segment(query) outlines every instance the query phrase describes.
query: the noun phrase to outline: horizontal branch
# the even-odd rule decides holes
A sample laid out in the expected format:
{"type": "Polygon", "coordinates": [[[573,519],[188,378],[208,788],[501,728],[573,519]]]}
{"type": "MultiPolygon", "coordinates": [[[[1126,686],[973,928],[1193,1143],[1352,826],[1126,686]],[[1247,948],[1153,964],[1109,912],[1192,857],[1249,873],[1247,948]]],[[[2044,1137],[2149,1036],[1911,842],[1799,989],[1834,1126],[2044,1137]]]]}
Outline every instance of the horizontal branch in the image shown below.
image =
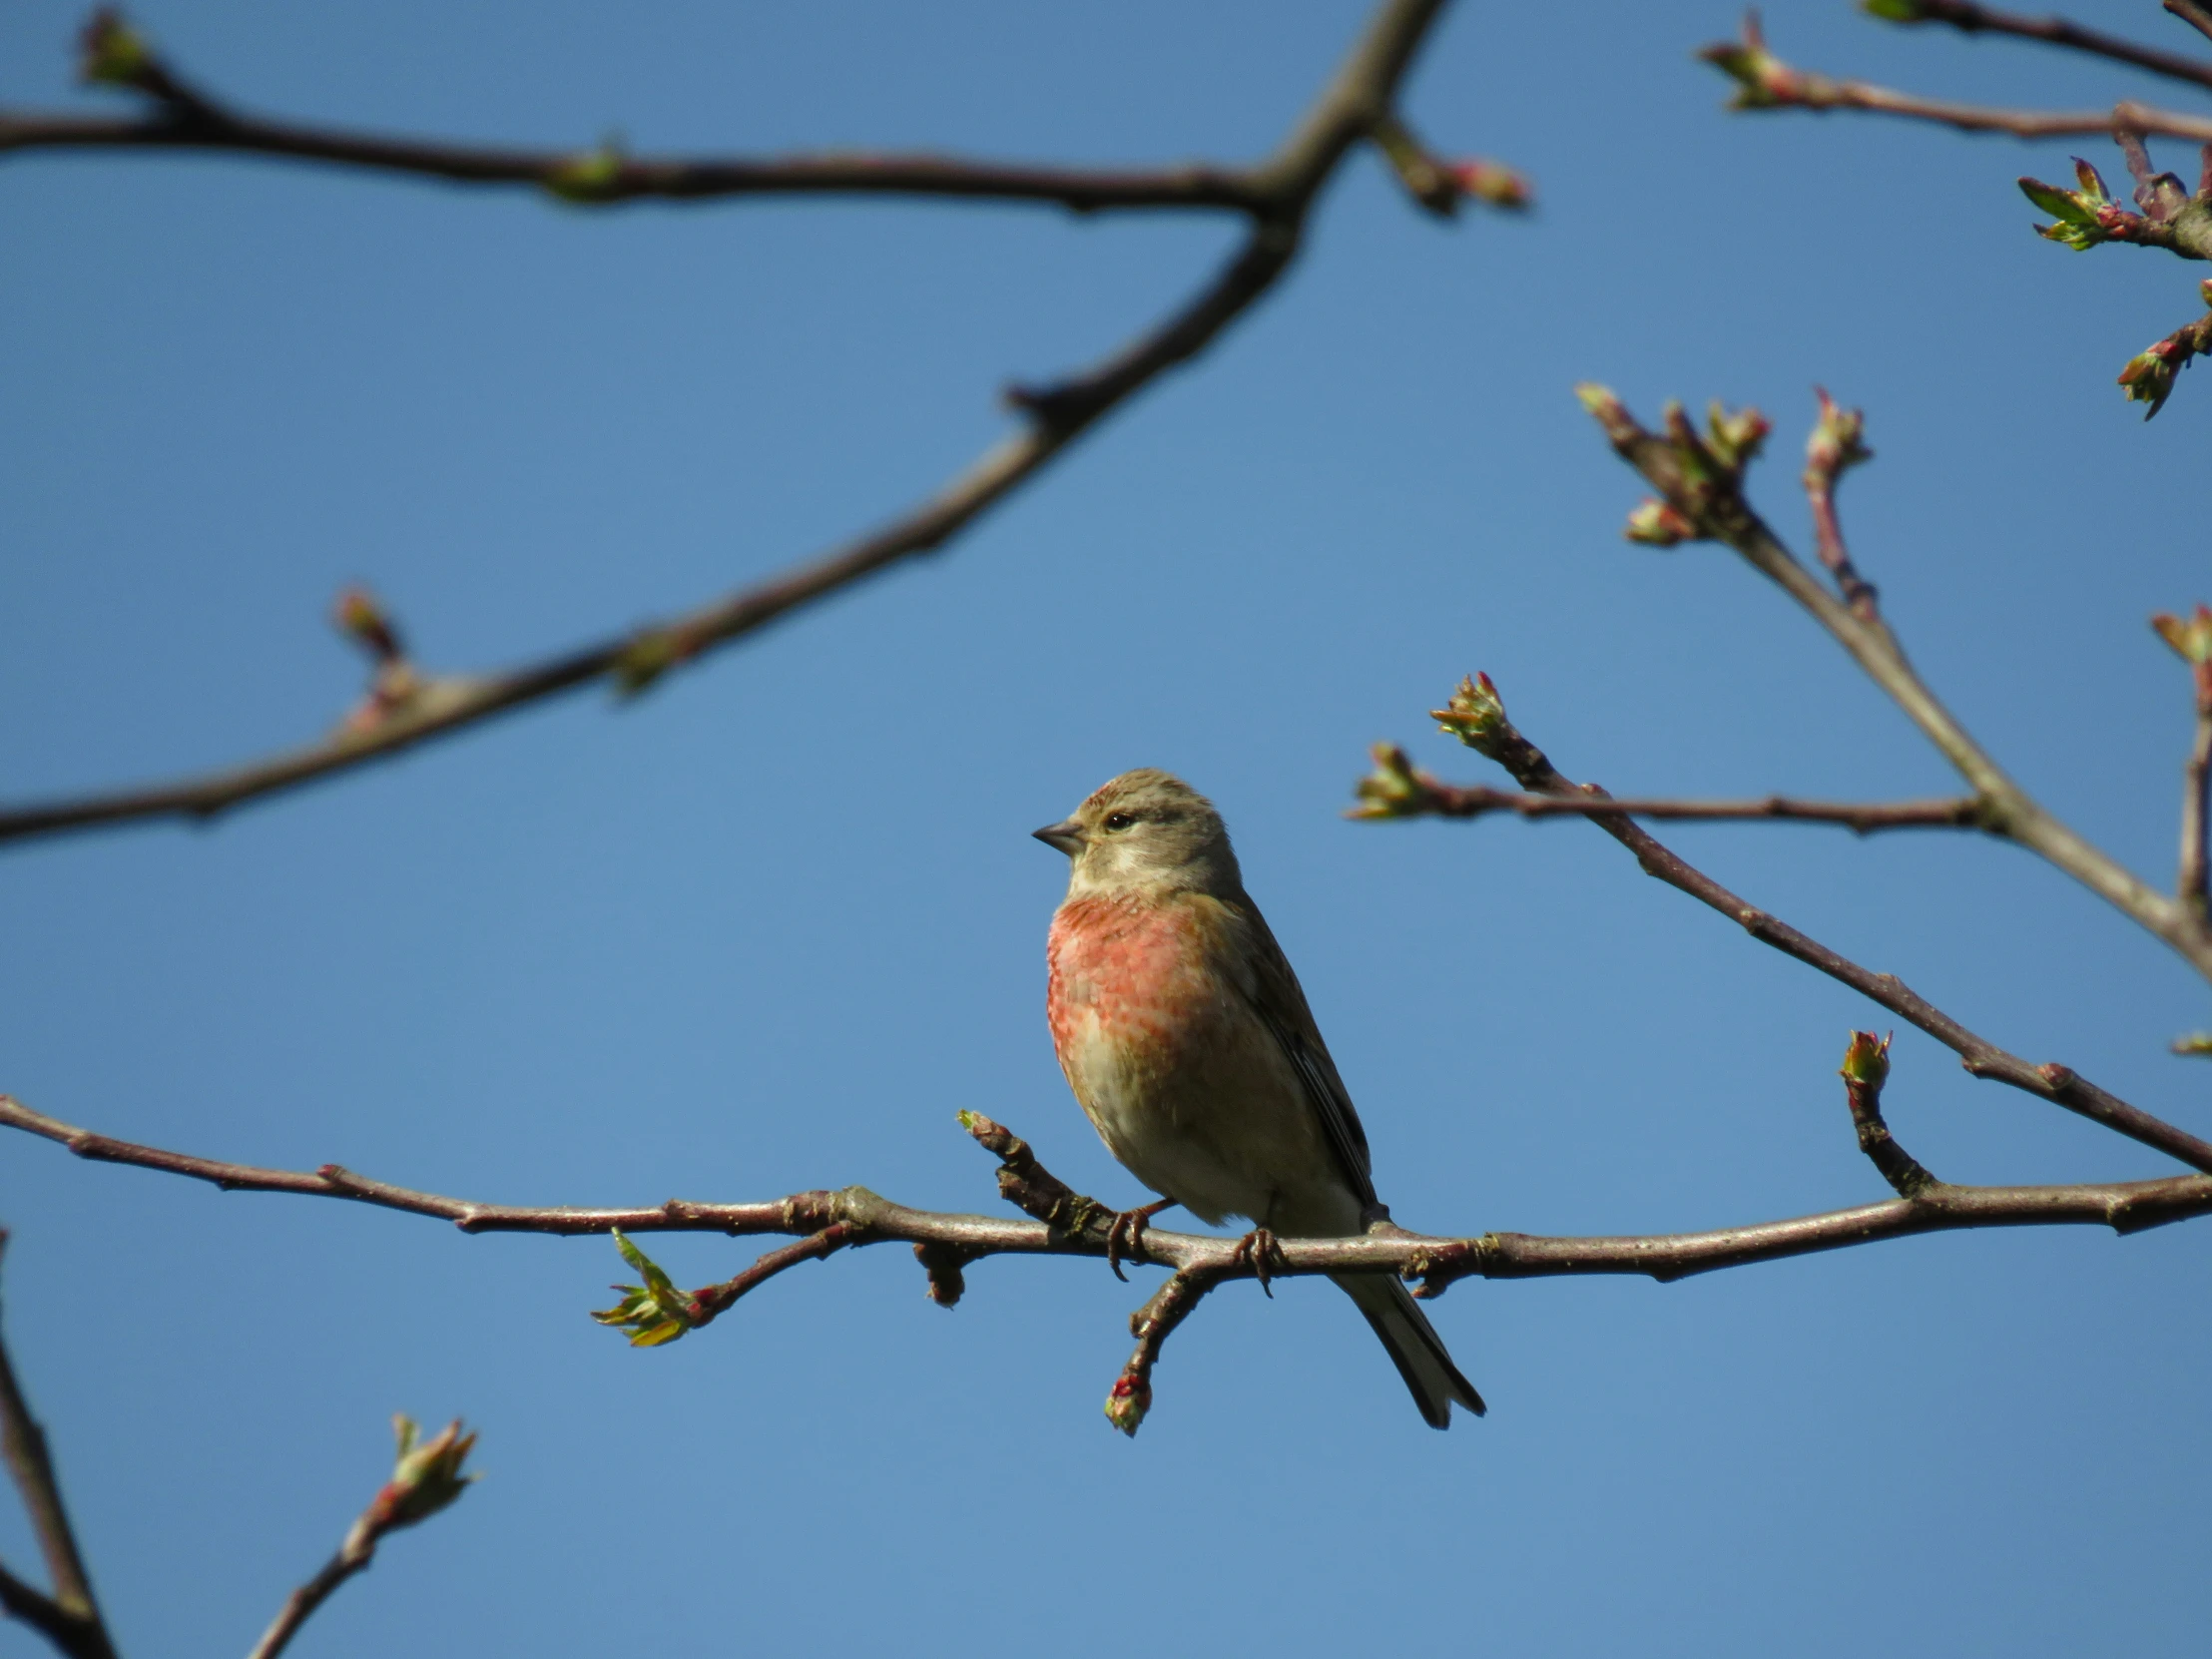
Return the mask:
{"type": "MultiPolygon", "coordinates": [[[[1443,0],[1384,0],[1331,83],[1275,154],[1246,172],[1252,230],[1240,252],[1183,306],[1100,364],[1060,382],[1009,394],[1028,419],[1023,430],[996,443],[943,489],[884,528],[770,580],[665,621],[506,672],[480,676],[416,676],[404,697],[376,703],[372,721],[352,721],[324,741],[243,766],[149,787],[0,810],[0,841],[123,823],[173,818],[199,819],[381,759],[512,711],[604,680],[636,692],[667,671],[756,632],[797,609],[923,552],[938,548],[1046,465],[1085,429],[1154,378],[1199,353],[1272,287],[1296,256],[1313,200],[1344,156],[1388,117],[1398,84],[1443,0]]],[[[163,75],[164,99],[191,108],[197,98],[163,75]]]]}
{"type": "Polygon", "coordinates": [[[2166,110],[2126,99],[2106,111],[2051,112],[1987,107],[1920,97],[1860,81],[1835,78],[1789,66],[1767,47],[1754,15],[1745,20],[1740,40],[1709,45],[1697,54],[1737,82],[1737,92],[1729,107],[1742,111],[1787,109],[1864,111],[1932,122],[1967,131],[2003,132],[2022,139],[2110,135],[2117,126],[2146,135],[2181,138],[2200,143],[2212,142],[2212,118],[2166,110]]]}
{"type": "Polygon", "coordinates": [[[1078,212],[1180,209],[1253,211],[1261,202],[1245,170],[1196,165],[1157,169],[1084,169],[997,163],[945,155],[853,152],[747,159],[629,157],[617,151],[542,151],[490,148],[368,135],[227,114],[219,121],[178,120],[163,113],[130,120],[0,111],[0,152],[46,149],[231,152],[404,174],[465,184],[538,187],[573,202],[604,205],[646,199],[685,202],[761,196],[890,196],[963,201],[1008,201],[1060,206],[1078,212]]]}
{"type": "Polygon", "coordinates": [[[1979,804],[1970,796],[1888,803],[1823,802],[1773,795],[1757,799],[1700,801],[1675,799],[1562,797],[1438,783],[1421,774],[1427,799],[1424,811],[1436,817],[1468,820],[1499,812],[1510,812],[1528,820],[1610,814],[1677,822],[1743,822],[1788,821],[1839,825],[1860,833],[1906,829],[1981,829],[1979,804]]]}
{"type": "MultiPolygon", "coordinates": [[[[1362,1238],[1279,1240],[1264,1269],[1273,1277],[1381,1271],[1422,1281],[1429,1296],[1462,1277],[1511,1278],[1630,1273],[1667,1281],[1700,1273],[1925,1233],[1996,1226],[2098,1225],[2126,1234],[2212,1212],[2212,1174],[2158,1180],[2054,1186],[1980,1187],[1939,1185],[1920,1199],[1901,1199],[1812,1216],[1695,1233],[1615,1237],[1551,1237],[1513,1233],[1434,1238],[1386,1226],[1362,1238]]],[[[312,1173],[227,1163],[111,1139],[53,1120],[0,1095],[0,1124],[53,1140],[81,1156],[210,1181],[227,1190],[281,1192],[349,1200],[451,1221],[464,1230],[576,1235],[639,1231],[811,1237],[842,1224],[850,1248],[899,1241],[965,1262],[996,1255],[1106,1256],[1112,1210],[1087,1199],[1061,1212],[1072,1224],[911,1209],[860,1188],[801,1193],[763,1203],[715,1205],[681,1201],[624,1209],[490,1205],[375,1182],[328,1165],[312,1173]]],[[[1205,1282],[1255,1277],[1259,1265],[1239,1240],[1147,1229],[1143,1259],[1205,1282]]]]}
{"type": "Polygon", "coordinates": [[[1121,209],[1196,209],[1259,212],[1271,205],[1253,170],[1194,164],[1155,169],[1088,169],[1011,165],[936,154],[885,154],[851,151],[770,158],[640,158],[607,144],[591,150],[540,150],[394,137],[268,118],[242,111],[187,83],[114,11],[102,11],[83,33],[82,79],[145,96],[150,108],[138,118],[95,118],[57,112],[0,111],[0,152],[54,149],[222,152],[409,175],[460,184],[535,187],[580,204],[608,204],[645,199],[697,201],[749,196],[865,195],[1051,203],[1082,213],[1121,209]]]}
{"type": "Polygon", "coordinates": [[[1966,34],[1992,33],[2027,39],[2112,60],[2203,87],[2212,88],[2212,63],[2168,52],[2088,28],[2063,17],[2027,17],[1976,4],[1971,0],[1882,0],[1866,8],[1885,20],[1908,25],[1935,23],[1946,25],[1966,34]]]}

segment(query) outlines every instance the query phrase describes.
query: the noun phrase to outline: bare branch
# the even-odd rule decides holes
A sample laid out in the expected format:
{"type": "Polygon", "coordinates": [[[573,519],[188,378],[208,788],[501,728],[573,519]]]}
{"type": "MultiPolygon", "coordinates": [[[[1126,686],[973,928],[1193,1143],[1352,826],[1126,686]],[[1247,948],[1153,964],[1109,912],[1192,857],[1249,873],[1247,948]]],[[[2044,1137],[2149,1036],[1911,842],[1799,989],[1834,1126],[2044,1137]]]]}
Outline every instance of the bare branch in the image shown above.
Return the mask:
{"type": "Polygon", "coordinates": [[[1618,453],[1658,490],[1663,500],[1630,516],[1630,538],[1663,543],[1693,539],[1720,541],[1781,587],[1820,623],[1938,749],[1976,793],[1980,828],[2034,850],[2166,942],[2205,976],[2212,979],[2212,928],[2177,900],[2157,890],[2050,814],[1996,764],[1922,680],[1885,622],[1853,611],[1792,553],[1752,509],[1743,492],[1743,475],[1768,427],[1755,409],[1728,415],[1715,403],[1707,436],[1700,436],[1676,403],[1667,405],[1664,435],[1646,430],[1608,388],[1585,384],[1578,392],[1618,453]]]}
{"type": "Polygon", "coordinates": [[[0,111],[0,150],[76,149],[226,152],[415,176],[468,185],[534,187],[574,203],[592,205],[651,199],[691,202],[749,196],[874,195],[1055,204],[1074,211],[1190,209],[1255,213],[1268,207],[1249,170],[1190,165],[1156,169],[1075,169],[1003,164],[942,155],[847,152],[768,158],[638,158],[609,146],[583,151],[537,151],[389,137],[269,119],[236,109],[183,81],[114,11],[103,11],[87,26],[81,70],[84,80],[142,94],[152,106],[143,118],[117,119],[0,111]]]}
{"type": "Polygon", "coordinates": [[[2195,0],[2163,0],[2163,9],[2195,28],[2207,37],[2212,39],[2212,12],[2195,0]]]}
{"type": "MultiPolygon", "coordinates": [[[[1865,8],[1879,18],[1902,24],[1941,23],[1968,34],[1988,32],[2028,39],[2117,61],[2207,88],[2212,88],[2212,63],[2166,52],[2096,31],[2060,17],[2030,18],[1975,4],[1970,0],[1877,0],[1865,8]]],[[[2182,15],[2170,0],[2167,9],[2182,15]]]]}
{"type": "MultiPolygon", "coordinates": [[[[2212,1172],[2212,1145],[2090,1084],[2064,1065],[2031,1063],[1994,1045],[1919,996],[1894,975],[1873,972],[1751,904],[1675,854],[1617,810],[1589,815],[1590,821],[1633,852],[1643,870],[1743,925],[1754,938],[1856,989],[1956,1052],[1971,1076],[1999,1081],[2066,1108],[2203,1171],[2212,1172]]],[[[1501,766],[1526,790],[1604,800],[1599,786],[1572,784],[1509,721],[1494,687],[1485,674],[1464,681],[1446,709],[1433,712],[1445,730],[1501,766]]],[[[1415,798],[1401,812],[1370,814],[1375,817],[1420,817],[1421,807],[1415,798]]]]}
{"type": "Polygon", "coordinates": [[[473,1432],[463,1435],[457,1418],[429,1440],[418,1443],[417,1424],[400,1414],[392,1420],[399,1443],[394,1473],[356,1519],[337,1551],[314,1576],[294,1591],[250,1654],[249,1659],[276,1659],[311,1614],[337,1587],[370,1564],[379,1543],[388,1533],[417,1523],[453,1503],[475,1477],[460,1470],[477,1437],[473,1432]]]}
{"type": "MultiPolygon", "coordinates": [[[[68,1659],[115,1659],[115,1650],[103,1619],[70,1521],[44,1432],[33,1416],[15,1374],[4,1339],[0,1339],[0,1453],[19,1492],[44,1557],[54,1593],[48,1597],[0,1568],[0,1610],[40,1630],[68,1659]]],[[[8,1237],[0,1230],[0,1250],[8,1237]]]]}
{"type": "Polygon", "coordinates": [[[2170,111],[2125,99],[2108,111],[2052,112],[1984,107],[1924,98],[1867,83],[1797,69],[1775,56],[1767,47],[1755,16],[1747,16],[1739,41],[1714,43],[1696,54],[1738,83],[1730,108],[1741,111],[1786,109],[1866,111],[1928,121],[1963,130],[2003,132],[2022,139],[2108,135],[2117,124],[2145,134],[2212,142],[2212,119],[2170,111]]]}
{"type": "Polygon", "coordinates": [[[1903,829],[1979,829],[1979,803],[1970,796],[1888,803],[1823,802],[1774,795],[1748,800],[1713,800],[1565,797],[1444,784],[1416,769],[1394,744],[1377,748],[1378,774],[1361,785],[1360,795],[1369,803],[1346,814],[1355,820],[1412,816],[1405,806],[1416,801],[1418,814],[1451,819],[1472,819],[1507,811],[1529,820],[1614,815],[1679,822],[1800,822],[1838,825],[1861,834],[1903,829]]]}
{"type": "Polygon", "coordinates": [[[1198,354],[1272,286],[1295,258],[1312,203],[1345,154],[1387,120],[1399,81],[1443,0],[1385,0],[1325,91],[1274,155],[1242,174],[1250,190],[1251,238],[1214,279],[1165,320],[1101,363],[1060,383],[1011,394],[1029,417],[1024,430],[995,444],[941,491],[884,528],[771,580],[663,622],[506,672],[480,676],[423,676],[373,723],[354,720],[320,743],[219,773],[119,793],[0,810],[0,841],[112,824],[167,818],[207,819],[231,807],[360,766],[519,708],[606,679],[631,692],[810,603],[945,542],[1034,474],[1089,426],[1158,375],[1198,354]]]}

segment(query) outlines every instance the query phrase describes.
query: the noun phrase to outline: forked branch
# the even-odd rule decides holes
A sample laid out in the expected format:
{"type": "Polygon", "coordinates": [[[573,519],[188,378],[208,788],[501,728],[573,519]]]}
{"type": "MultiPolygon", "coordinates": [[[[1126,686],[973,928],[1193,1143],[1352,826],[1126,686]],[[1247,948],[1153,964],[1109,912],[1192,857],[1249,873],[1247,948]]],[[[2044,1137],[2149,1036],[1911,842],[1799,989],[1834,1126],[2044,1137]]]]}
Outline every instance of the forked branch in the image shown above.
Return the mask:
{"type": "Polygon", "coordinates": [[[1660,545],[1707,539],[1727,545],[1799,603],[1921,730],[1973,791],[1976,827],[2035,851],[2157,936],[2212,980],[2212,928],[2189,906],[2146,882],[2048,812],[1998,765],[1921,678],[1883,617],[1832,589],[1790,550],[1749,504],[1744,478],[1770,427],[1756,409],[1728,413],[1716,402],[1702,434],[1675,402],[1667,405],[1660,431],[1648,430],[1605,386],[1585,385],[1577,390],[1616,451],[1658,491],[1659,498],[1630,514],[1629,539],[1660,545]]]}
{"type": "MultiPolygon", "coordinates": [[[[1742,925],[1754,938],[1852,987],[1956,1052],[1970,1075],[2004,1083],[2054,1103],[2205,1172],[2212,1172],[2212,1144],[2096,1087],[2063,1064],[2034,1064],[1978,1035],[1914,992],[1894,975],[1874,972],[1747,901],[1667,848],[1617,808],[1588,814],[1588,820],[1629,849],[1645,871],[1742,925]]],[[[1529,792],[1606,801],[1602,788],[1571,783],[1509,720],[1494,685],[1483,674],[1464,681],[1446,708],[1432,713],[1446,731],[1503,768],[1529,792]]],[[[1396,777],[1385,768],[1360,786],[1369,819],[1428,816],[1420,795],[1399,795],[1396,777]]]]}

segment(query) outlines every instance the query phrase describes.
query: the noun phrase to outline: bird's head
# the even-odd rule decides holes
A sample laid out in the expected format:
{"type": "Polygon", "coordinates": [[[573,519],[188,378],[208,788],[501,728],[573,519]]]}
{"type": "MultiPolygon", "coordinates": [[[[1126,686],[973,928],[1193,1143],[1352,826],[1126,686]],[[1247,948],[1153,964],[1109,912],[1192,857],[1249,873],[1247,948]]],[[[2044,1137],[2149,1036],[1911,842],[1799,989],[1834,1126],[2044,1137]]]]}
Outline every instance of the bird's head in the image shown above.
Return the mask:
{"type": "Polygon", "coordinates": [[[1220,893],[1235,890],[1242,880],[1224,823],[1212,804],[1173,775],[1148,767],[1120,775],[1099,788],[1067,819],[1034,831],[1035,837],[1068,854],[1071,860],[1070,895],[1093,892],[1200,890],[1220,893]]]}

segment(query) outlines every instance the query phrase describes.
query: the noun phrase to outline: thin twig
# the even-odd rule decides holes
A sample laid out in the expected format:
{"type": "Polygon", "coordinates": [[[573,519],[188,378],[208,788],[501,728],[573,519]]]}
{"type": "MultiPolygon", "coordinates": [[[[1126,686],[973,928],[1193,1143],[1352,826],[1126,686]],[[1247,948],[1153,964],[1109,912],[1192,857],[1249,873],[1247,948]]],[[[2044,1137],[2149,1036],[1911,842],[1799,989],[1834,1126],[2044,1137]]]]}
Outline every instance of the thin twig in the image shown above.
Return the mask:
{"type": "MultiPolygon", "coordinates": [[[[1679,408],[1670,404],[1664,435],[1644,429],[1608,389],[1587,385],[1580,393],[1617,452],[1660,492],[1683,535],[1716,540],[1734,549],[1754,568],[1781,587],[1824,627],[1964,778],[1979,801],[1979,827],[2033,850],[2165,941],[2207,978],[2212,978],[2212,928],[2178,901],[2153,887],[2049,813],[1999,767],[1919,677],[1887,623],[1859,615],[1800,561],[1750,506],[1742,490],[1743,469],[1756,447],[1755,439],[1731,460],[1693,430],[1679,408]]],[[[1765,422],[1753,410],[1727,418],[1764,434],[1765,422]]]]}
{"type": "MultiPolygon", "coordinates": [[[[1646,872],[1736,921],[1758,940],[1854,988],[1956,1052],[1970,1075],[2004,1083],[2061,1106],[2202,1171],[2212,1172],[2212,1144],[2093,1086],[2069,1068],[2054,1063],[2034,1064],[1987,1041],[1914,992],[1894,975],[1873,972],[1748,902],[1668,849],[1634,822],[1617,812],[1589,814],[1589,821],[1630,849],[1646,872]]],[[[1572,784],[1507,718],[1494,688],[1485,676],[1465,681],[1447,709],[1434,712],[1449,732],[1507,770],[1525,790],[1603,799],[1599,786],[1572,784]]],[[[1420,816],[1418,800],[1392,816],[1420,816]]]]}
{"type": "MultiPolygon", "coordinates": [[[[1428,1281],[1431,1292],[1466,1275],[1498,1278],[1635,1273],[1662,1280],[1923,1233],[1992,1226],[2101,1225],[2124,1234],[2212,1213],[2212,1174],[2144,1181],[2020,1187],[1944,1186],[1937,1200],[1896,1201],[1801,1218],[1696,1233],[1634,1237],[1546,1237],[1517,1234],[1435,1237],[1395,1229],[1340,1240],[1279,1238],[1266,1268],[1274,1277],[1381,1271],[1428,1281]]],[[[625,1209],[493,1206],[346,1176],[342,1186],[316,1174],[228,1164],[90,1135],[0,1096],[0,1126],[22,1129],[110,1161],[209,1180],[232,1190],[270,1191],[341,1198],[458,1222],[467,1231],[518,1231],[566,1235],[638,1231],[814,1235],[837,1220],[852,1223],[868,1244],[899,1242],[956,1251],[964,1261],[1005,1254],[1105,1257],[1107,1228],[1102,1222],[1073,1233],[1041,1221],[909,1209],[860,1188],[809,1192],[766,1203],[719,1205],[681,1203],[625,1209]]],[[[1147,1257],[1175,1272],[1201,1272],[1225,1281],[1257,1276],[1253,1254],[1239,1240],[1148,1229],[1147,1257]]],[[[1979,1074],[2013,1080],[1992,1067],[1979,1074]]]]}
{"type": "Polygon", "coordinates": [[[695,1292],[687,1313],[694,1328],[711,1323],[749,1292],[788,1269],[805,1262],[825,1259],[842,1247],[869,1242],[855,1225],[840,1220],[798,1242],[764,1254],[751,1268],[725,1282],[695,1292]]]}
{"type": "Polygon", "coordinates": [[[1241,251],[1181,308],[1095,367],[1053,385],[1015,392],[1013,401],[1028,414],[1025,429],[996,443],[945,488],[883,529],[770,580],[672,619],[501,674],[425,678],[410,699],[370,727],[350,725],[320,743],[219,773],[113,794],[0,810],[0,841],[126,822],[171,818],[206,819],[226,809],[377,760],[512,710],[606,679],[636,691],[669,670],[753,633],[806,604],[946,542],[1045,465],[1088,427],[1158,375],[1198,354],[1277,281],[1296,256],[1313,202],[1344,156],[1388,117],[1397,86],[1443,0],[1385,0],[1316,103],[1272,156],[1241,173],[1252,231],[1241,251]]]}
{"type": "Polygon", "coordinates": [[[284,1650],[311,1614],[345,1581],[369,1565],[370,1557],[351,1558],[342,1550],[335,1554],[308,1580],[294,1589],[277,1615],[257,1643],[248,1659],[274,1659],[284,1650]]]}
{"type": "Polygon", "coordinates": [[[1197,165],[1152,169],[1078,169],[999,164],[943,155],[848,152],[769,158],[638,159],[610,145],[582,151],[542,151],[390,137],[260,117],[236,108],[189,82],[114,10],[102,10],[83,32],[82,78],[146,97],[149,113],[132,120],[0,111],[0,150],[115,149],[229,152],[402,174],[461,184],[534,187],[579,204],[609,204],[650,198],[673,201],[780,195],[883,195],[1053,203],[1081,213],[1120,209],[1260,210],[1268,205],[1255,195],[1248,171],[1197,165]]]}
{"type": "Polygon", "coordinates": [[[2184,769],[2185,781],[2181,822],[2181,853],[2177,886],[2179,899],[2202,919],[2207,913],[2207,781],[2212,778],[2212,709],[2200,705],[2197,715],[2193,745],[2184,769]]]}
{"type": "MultiPolygon", "coordinates": [[[[1875,14],[1901,24],[1941,23],[1968,34],[1988,32],[2033,40],[2129,64],[2174,79],[2212,88],[2212,64],[2168,52],[2093,30],[2061,17],[2031,18],[1975,4],[1972,0],[1910,0],[1910,10],[1905,16],[1886,9],[1875,14]]],[[[2182,15],[2170,0],[2167,9],[2182,15]]]]}
{"type": "Polygon", "coordinates": [[[1109,1420],[1126,1434],[1134,1437],[1152,1405],[1151,1376],[1168,1336],[1185,1321],[1225,1275],[1201,1269],[1176,1272],[1131,1318],[1131,1332],[1137,1339],[1137,1347],[1110,1389],[1104,1409],[1109,1420]]]}
{"type": "Polygon", "coordinates": [[[1696,822],[1803,822],[1839,825],[1861,834],[1900,829],[1979,829],[1979,804],[1970,796],[1888,803],[1823,802],[1774,795],[1750,800],[1691,800],[1648,798],[1583,798],[1503,791],[1477,786],[1450,786],[1423,779],[1429,798],[1423,809],[1434,816],[1466,820],[1505,810],[1528,820],[1612,814],[1667,821],[1696,822]]]}
{"type": "Polygon", "coordinates": [[[1944,1185],[1902,1148],[1890,1130],[1881,1107],[1882,1092],[1888,1077],[1890,1039],[1870,1032],[1854,1031],[1841,1070],[1859,1147],[1901,1197],[1911,1200],[1920,1198],[1944,1185]]]}
{"type": "Polygon", "coordinates": [[[315,1575],[295,1589],[250,1654],[249,1659],[276,1659],[308,1618],[336,1588],[371,1564],[379,1543],[392,1532],[418,1523],[454,1502],[476,1476],[462,1473],[462,1466],[477,1437],[473,1432],[463,1435],[458,1419],[428,1441],[419,1443],[415,1423],[403,1416],[394,1416],[399,1453],[393,1473],[353,1523],[337,1550],[315,1575]]]}
{"type": "MultiPolygon", "coordinates": [[[[38,1540],[54,1590],[50,1597],[0,1570],[0,1610],[34,1626],[71,1659],[114,1659],[115,1651],[103,1619],[67,1511],[44,1431],[32,1415],[16,1376],[4,1338],[0,1338],[0,1458],[4,1458],[38,1540]]],[[[0,1251],[4,1251],[8,1235],[0,1230],[0,1251]]]]}
{"type": "Polygon", "coordinates": [[[1771,53],[1753,15],[1746,18],[1740,40],[1711,44],[1696,54],[1736,80],[1738,90],[1730,107],[1739,110],[1857,110],[1935,122],[1962,130],[2004,132],[2023,139],[2108,135],[2118,125],[2145,134],[2212,142],[2212,119],[2157,108],[2126,99],[2106,111],[2054,112],[1984,107],[1920,97],[1856,80],[1840,79],[1794,67],[1771,53]]]}

